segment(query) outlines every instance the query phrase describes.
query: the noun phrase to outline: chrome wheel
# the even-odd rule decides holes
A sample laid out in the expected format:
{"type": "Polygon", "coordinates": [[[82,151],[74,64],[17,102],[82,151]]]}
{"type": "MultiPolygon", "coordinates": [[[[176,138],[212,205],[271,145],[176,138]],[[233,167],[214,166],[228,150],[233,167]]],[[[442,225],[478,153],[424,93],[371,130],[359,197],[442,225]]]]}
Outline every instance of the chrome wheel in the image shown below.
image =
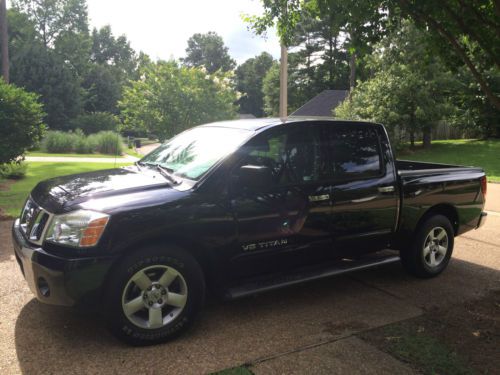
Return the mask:
{"type": "Polygon", "coordinates": [[[148,329],[156,329],[161,328],[167,325],[177,317],[183,310],[186,304],[188,292],[187,284],[183,276],[176,270],[172,267],[164,265],[154,265],[143,269],[134,274],[127,283],[124,289],[122,297],[122,308],[125,315],[132,323],[141,328],[148,329]]]}
{"type": "Polygon", "coordinates": [[[442,263],[445,258],[448,251],[448,235],[445,229],[441,227],[436,227],[431,229],[424,242],[423,256],[425,261],[426,265],[432,268],[438,267],[442,263]]]}

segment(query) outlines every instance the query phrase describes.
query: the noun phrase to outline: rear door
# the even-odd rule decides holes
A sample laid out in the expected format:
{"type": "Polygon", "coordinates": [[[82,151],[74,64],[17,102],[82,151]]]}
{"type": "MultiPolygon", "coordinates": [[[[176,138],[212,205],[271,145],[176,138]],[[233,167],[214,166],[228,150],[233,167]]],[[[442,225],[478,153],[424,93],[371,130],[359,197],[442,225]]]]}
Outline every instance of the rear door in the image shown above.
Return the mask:
{"type": "Polygon", "coordinates": [[[324,178],[327,166],[325,145],[321,140],[321,124],[310,123],[304,124],[289,124],[271,129],[259,135],[248,145],[242,149],[241,157],[232,174],[237,174],[240,167],[244,165],[262,165],[272,169],[273,179],[271,184],[257,191],[248,189],[244,186],[233,186],[231,194],[231,206],[237,222],[238,232],[237,239],[238,245],[232,256],[232,269],[237,277],[289,269],[293,266],[316,262],[323,248],[330,249],[331,202],[330,198],[331,186],[324,178]]]}
{"type": "Polygon", "coordinates": [[[381,126],[370,124],[333,124],[328,126],[330,158],[329,172],[334,178],[332,193],[332,232],[335,252],[339,252],[351,254],[355,252],[368,252],[385,246],[391,234],[395,229],[399,204],[393,162],[386,135],[381,126]]]}

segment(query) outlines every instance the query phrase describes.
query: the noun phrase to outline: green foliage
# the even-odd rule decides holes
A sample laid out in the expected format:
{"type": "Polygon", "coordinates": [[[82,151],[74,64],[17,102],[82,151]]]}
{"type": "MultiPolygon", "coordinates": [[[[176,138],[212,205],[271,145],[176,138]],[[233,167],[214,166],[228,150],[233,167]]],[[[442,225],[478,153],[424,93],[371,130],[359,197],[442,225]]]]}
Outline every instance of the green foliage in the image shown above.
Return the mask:
{"type": "Polygon", "coordinates": [[[20,179],[24,177],[26,173],[27,167],[26,163],[20,162],[12,162],[10,163],[0,164],[0,179],[20,179]]]}
{"type": "Polygon", "coordinates": [[[108,112],[117,114],[117,101],[121,98],[122,88],[131,79],[136,79],[138,59],[125,36],[114,37],[109,26],[95,29],[89,34],[86,4],[85,0],[16,0],[8,13],[11,81],[17,85],[39,94],[47,114],[45,121],[52,130],[70,130],[71,121],[84,112],[108,112]]]}
{"type": "Polygon", "coordinates": [[[120,135],[114,132],[110,131],[104,131],[91,135],[87,138],[91,145],[94,145],[95,151],[103,154],[116,155],[121,155],[123,148],[122,140],[120,135]]]}
{"type": "MultiPolygon", "coordinates": [[[[274,63],[272,67],[268,71],[263,81],[263,86],[262,90],[264,95],[264,110],[267,115],[272,116],[277,116],[279,112],[280,68],[279,63],[274,63]]],[[[303,86],[301,87],[300,82],[297,78],[298,72],[293,71],[288,74],[288,113],[292,112],[304,104],[304,102],[311,99],[304,94],[303,86]]],[[[293,54],[290,58],[292,64],[296,64],[293,61],[293,54]]]]}
{"type": "Polygon", "coordinates": [[[108,131],[102,131],[98,133],[87,136],[79,129],[77,131],[73,132],[49,131],[44,138],[42,145],[42,150],[48,153],[78,153],[85,154],[97,152],[102,154],[115,155],[121,155],[123,147],[120,135],[114,132],[108,131]]]}
{"type": "Polygon", "coordinates": [[[81,115],[77,117],[70,122],[71,129],[80,129],[86,134],[98,133],[98,132],[107,130],[108,131],[117,131],[119,126],[119,122],[118,117],[110,113],[104,112],[97,112],[93,113],[89,113],[81,115]]]}
{"type": "Polygon", "coordinates": [[[236,62],[229,56],[228,49],[224,44],[223,39],[216,32],[209,32],[205,34],[196,33],[188,39],[188,46],[186,49],[186,57],[182,60],[185,65],[189,67],[199,67],[204,66],[208,73],[212,74],[219,70],[226,72],[234,69],[236,62]]]}
{"type": "Polygon", "coordinates": [[[426,51],[425,46],[426,35],[417,30],[411,22],[405,22],[400,30],[392,34],[377,46],[369,65],[374,73],[372,78],[360,84],[351,94],[351,98],[335,110],[335,116],[343,118],[371,120],[385,124],[388,129],[394,143],[399,141],[398,135],[407,130],[413,142],[416,133],[422,131],[424,139],[424,146],[430,146],[430,135],[432,127],[449,116],[455,110],[449,100],[449,90],[456,85],[454,78],[444,67],[440,60],[426,51]]]}
{"type": "Polygon", "coordinates": [[[236,114],[234,103],[236,99],[235,91],[231,85],[230,75],[221,73],[209,75],[199,68],[191,68],[178,65],[175,61],[165,62],[160,62],[146,66],[141,73],[142,78],[131,83],[130,87],[125,88],[123,98],[119,103],[124,123],[122,130],[127,131],[141,129],[146,132],[154,134],[161,140],[167,139],[184,130],[193,126],[208,122],[234,118],[236,114]]]}
{"type": "Polygon", "coordinates": [[[45,121],[51,129],[66,129],[69,120],[78,115],[82,109],[82,93],[79,79],[76,73],[65,61],[64,57],[44,45],[34,26],[33,22],[24,14],[14,9],[10,9],[8,13],[9,33],[9,50],[11,58],[10,78],[12,83],[38,94],[46,112],[45,121]]]}
{"type": "Polygon", "coordinates": [[[42,149],[49,153],[70,153],[76,150],[76,146],[79,138],[82,138],[78,134],[70,132],[54,131],[48,131],[45,136],[42,143],[42,149]]]}
{"type": "Polygon", "coordinates": [[[0,164],[12,162],[24,153],[29,148],[36,144],[40,139],[45,129],[43,122],[43,118],[44,114],[41,105],[38,101],[38,96],[15,86],[6,84],[3,80],[0,80],[0,164]]]}
{"type": "Polygon", "coordinates": [[[236,89],[243,95],[238,99],[238,103],[240,106],[240,113],[249,113],[259,117],[264,116],[264,108],[263,80],[269,70],[273,65],[274,61],[273,57],[268,52],[263,52],[263,53],[253,58],[247,60],[237,68],[235,73],[236,83],[236,89]]]}

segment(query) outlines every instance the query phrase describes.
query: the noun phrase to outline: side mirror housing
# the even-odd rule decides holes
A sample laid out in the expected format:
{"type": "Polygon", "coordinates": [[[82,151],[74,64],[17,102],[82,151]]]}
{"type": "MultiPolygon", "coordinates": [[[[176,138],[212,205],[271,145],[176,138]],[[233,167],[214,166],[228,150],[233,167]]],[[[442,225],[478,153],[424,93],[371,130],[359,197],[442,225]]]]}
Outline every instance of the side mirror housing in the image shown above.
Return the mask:
{"type": "Polygon", "coordinates": [[[272,185],[272,175],[271,171],[267,166],[253,165],[245,165],[240,167],[238,175],[238,186],[248,188],[254,190],[259,190],[263,189],[272,185]]]}

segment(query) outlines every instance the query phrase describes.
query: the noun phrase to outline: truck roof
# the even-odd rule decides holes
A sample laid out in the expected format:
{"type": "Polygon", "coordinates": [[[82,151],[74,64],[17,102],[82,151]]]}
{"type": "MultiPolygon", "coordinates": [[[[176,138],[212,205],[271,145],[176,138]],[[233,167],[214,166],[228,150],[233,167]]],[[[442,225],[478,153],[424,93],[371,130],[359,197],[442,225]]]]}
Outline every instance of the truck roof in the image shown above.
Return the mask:
{"type": "Polygon", "coordinates": [[[277,118],[242,119],[225,121],[215,122],[202,125],[200,127],[215,127],[238,128],[252,131],[256,131],[265,128],[273,127],[285,124],[301,122],[319,122],[317,121],[329,122],[333,124],[341,124],[352,123],[376,125],[377,124],[370,122],[336,119],[331,117],[310,117],[290,116],[285,119],[277,118]]]}

